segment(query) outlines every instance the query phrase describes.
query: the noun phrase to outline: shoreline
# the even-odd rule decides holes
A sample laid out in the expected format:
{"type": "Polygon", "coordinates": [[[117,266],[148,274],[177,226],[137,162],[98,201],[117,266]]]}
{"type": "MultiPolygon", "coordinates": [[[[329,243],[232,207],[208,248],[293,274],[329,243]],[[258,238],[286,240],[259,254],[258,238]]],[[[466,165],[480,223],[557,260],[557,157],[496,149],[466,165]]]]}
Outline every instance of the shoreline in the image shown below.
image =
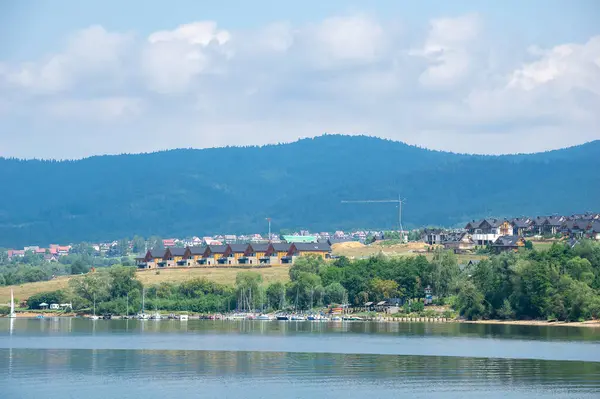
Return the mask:
{"type": "Polygon", "coordinates": [[[590,320],[582,322],[551,321],[535,320],[479,320],[475,321],[461,320],[455,320],[459,323],[470,324],[505,325],[526,326],[550,326],[573,327],[583,327],[600,328],[600,320],[590,320]]]}
{"type": "MultiPolygon", "coordinates": [[[[498,325],[531,326],[545,326],[550,327],[554,326],[567,327],[577,327],[600,328],[600,320],[590,320],[582,322],[551,321],[537,320],[478,320],[474,321],[455,319],[445,319],[442,323],[469,324],[498,325]]],[[[39,312],[18,312],[16,318],[35,318],[40,314],[47,318],[57,317],[66,318],[85,318],[90,315],[84,315],[78,316],[74,313],[65,313],[59,314],[39,312]]],[[[441,322],[435,319],[411,320],[394,320],[395,318],[378,318],[371,320],[365,320],[362,322],[377,322],[400,323],[428,323],[437,324],[441,322]]],[[[197,318],[201,315],[190,314],[191,319],[197,318]]],[[[116,320],[121,319],[117,315],[116,320]]],[[[9,318],[5,316],[1,318],[9,318]]]]}

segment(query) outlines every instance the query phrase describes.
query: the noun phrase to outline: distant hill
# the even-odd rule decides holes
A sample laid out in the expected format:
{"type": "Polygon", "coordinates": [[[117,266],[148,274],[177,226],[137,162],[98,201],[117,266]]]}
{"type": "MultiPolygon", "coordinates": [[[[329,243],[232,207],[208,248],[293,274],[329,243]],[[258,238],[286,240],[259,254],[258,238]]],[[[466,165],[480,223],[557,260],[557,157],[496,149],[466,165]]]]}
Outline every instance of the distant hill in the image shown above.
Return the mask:
{"type": "Polygon", "coordinates": [[[105,240],[140,235],[182,236],[221,233],[265,232],[265,217],[272,217],[274,232],[282,228],[320,230],[347,229],[361,227],[389,229],[395,227],[396,211],[394,204],[342,204],[341,200],[396,198],[399,193],[408,200],[404,209],[405,226],[441,225],[450,226],[478,217],[581,212],[600,208],[600,141],[566,149],[529,155],[499,156],[464,155],[427,150],[397,142],[362,136],[327,135],[286,144],[257,147],[231,147],[199,150],[183,149],[146,154],[93,157],[75,161],[53,161],[0,159],[0,246],[105,240]]]}

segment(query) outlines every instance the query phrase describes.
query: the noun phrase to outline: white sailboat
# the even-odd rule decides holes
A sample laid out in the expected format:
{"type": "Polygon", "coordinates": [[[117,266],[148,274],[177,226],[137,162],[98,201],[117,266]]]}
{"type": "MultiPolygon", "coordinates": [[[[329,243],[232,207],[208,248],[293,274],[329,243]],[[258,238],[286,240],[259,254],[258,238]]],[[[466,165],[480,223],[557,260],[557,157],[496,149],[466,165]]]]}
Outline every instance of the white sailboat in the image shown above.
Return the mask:
{"type": "Polygon", "coordinates": [[[11,299],[10,312],[8,317],[11,318],[15,318],[18,316],[16,316],[14,300],[14,296],[13,289],[11,289],[11,299]]]}
{"type": "Polygon", "coordinates": [[[100,317],[96,315],[95,311],[96,301],[95,297],[95,293],[94,292],[93,301],[93,315],[91,316],[90,317],[91,320],[98,320],[99,318],[100,317]]]}
{"type": "Polygon", "coordinates": [[[141,313],[138,313],[137,318],[141,320],[147,320],[149,317],[150,316],[145,313],[145,288],[143,288],[142,293],[142,306],[141,313]]]}

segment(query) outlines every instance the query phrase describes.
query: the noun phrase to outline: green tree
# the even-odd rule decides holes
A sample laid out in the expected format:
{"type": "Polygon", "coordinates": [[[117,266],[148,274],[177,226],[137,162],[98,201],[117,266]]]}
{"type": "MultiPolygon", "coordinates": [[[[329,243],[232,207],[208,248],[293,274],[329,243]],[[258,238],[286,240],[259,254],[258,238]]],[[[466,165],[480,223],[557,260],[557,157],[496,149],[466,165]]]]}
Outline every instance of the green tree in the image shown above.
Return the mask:
{"type": "Polygon", "coordinates": [[[313,255],[298,257],[289,271],[290,279],[293,281],[297,280],[299,275],[303,272],[306,272],[314,274],[318,274],[321,268],[325,266],[326,264],[324,260],[321,257],[313,255]]]}
{"type": "Polygon", "coordinates": [[[325,298],[326,304],[342,304],[347,293],[345,288],[338,282],[333,282],[325,287],[324,291],[325,293],[325,298]]]}
{"type": "Polygon", "coordinates": [[[399,286],[397,282],[393,280],[384,280],[379,278],[375,278],[370,282],[371,292],[374,300],[379,301],[388,298],[396,297],[398,294],[398,288],[399,286]]]}
{"type": "Polygon", "coordinates": [[[76,261],[71,264],[71,274],[75,275],[80,274],[84,274],[89,272],[89,266],[85,264],[83,260],[81,259],[77,259],[76,261]]]}
{"type": "Polygon", "coordinates": [[[69,280],[69,285],[75,294],[91,303],[95,298],[97,302],[107,299],[109,296],[109,277],[108,273],[96,273],[92,274],[89,274],[69,280]]]}
{"type": "Polygon", "coordinates": [[[119,298],[135,292],[137,293],[142,290],[142,285],[140,281],[136,279],[136,273],[135,268],[131,267],[118,266],[114,266],[109,269],[108,273],[110,278],[109,291],[111,298],[119,298]]]}
{"type": "Polygon", "coordinates": [[[61,290],[56,290],[58,291],[44,292],[40,293],[30,296],[27,301],[27,306],[31,309],[40,309],[40,304],[45,303],[49,305],[54,303],[61,304],[65,298],[65,292],[61,290]]]}
{"type": "Polygon", "coordinates": [[[286,299],[285,295],[286,291],[285,285],[281,282],[273,282],[267,286],[266,292],[267,302],[271,308],[280,309],[284,309],[286,305],[286,299]]]}
{"type": "Polygon", "coordinates": [[[238,299],[238,304],[242,309],[249,310],[253,310],[260,306],[264,299],[262,295],[261,284],[263,280],[261,273],[250,271],[245,271],[243,272],[238,272],[236,276],[236,284],[238,299]]]}
{"type": "Polygon", "coordinates": [[[142,254],[146,252],[146,243],[143,237],[136,235],[135,235],[132,240],[132,249],[133,253],[138,254],[142,254]]]}
{"type": "Polygon", "coordinates": [[[466,281],[461,288],[457,296],[456,303],[456,309],[459,311],[460,315],[470,320],[477,320],[485,316],[485,306],[483,305],[484,297],[482,293],[478,291],[474,284],[470,281],[466,281]]]}

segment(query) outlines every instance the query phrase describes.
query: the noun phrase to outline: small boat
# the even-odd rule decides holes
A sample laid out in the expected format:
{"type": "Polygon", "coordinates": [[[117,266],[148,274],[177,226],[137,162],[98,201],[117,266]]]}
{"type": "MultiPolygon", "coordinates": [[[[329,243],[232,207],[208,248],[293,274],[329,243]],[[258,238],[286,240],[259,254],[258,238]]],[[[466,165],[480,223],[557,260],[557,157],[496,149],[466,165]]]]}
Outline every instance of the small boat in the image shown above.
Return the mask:
{"type": "Polygon", "coordinates": [[[112,314],[104,314],[103,317],[104,320],[108,320],[112,319],[112,314]]]}
{"type": "Polygon", "coordinates": [[[182,321],[188,321],[189,317],[187,314],[181,314],[183,315],[179,315],[179,320],[182,321]]]}
{"type": "Polygon", "coordinates": [[[161,320],[162,318],[161,314],[157,312],[151,315],[153,316],[150,316],[150,319],[155,320],[161,320]]]}
{"type": "Polygon", "coordinates": [[[43,319],[44,317],[44,315],[40,314],[39,314],[35,317],[38,319],[43,319]]]}
{"type": "Polygon", "coordinates": [[[286,321],[290,320],[289,317],[290,316],[284,315],[279,315],[275,318],[279,321],[286,321]]]}
{"type": "Polygon", "coordinates": [[[272,320],[271,316],[262,314],[258,316],[257,315],[256,320],[264,321],[268,321],[272,320]]]}
{"type": "Polygon", "coordinates": [[[92,320],[99,320],[100,318],[100,317],[96,315],[93,315],[89,316],[89,319],[92,320]]]}
{"type": "Polygon", "coordinates": [[[141,320],[146,320],[150,318],[148,314],[141,312],[143,313],[138,313],[137,318],[141,320]]]}
{"type": "Polygon", "coordinates": [[[305,321],[306,319],[306,317],[302,315],[292,315],[291,318],[292,321],[305,321]]]}
{"type": "Polygon", "coordinates": [[[331,321],[342,321],[342,318],[338,316],[333,316],[331,319],[331,321]]]}

